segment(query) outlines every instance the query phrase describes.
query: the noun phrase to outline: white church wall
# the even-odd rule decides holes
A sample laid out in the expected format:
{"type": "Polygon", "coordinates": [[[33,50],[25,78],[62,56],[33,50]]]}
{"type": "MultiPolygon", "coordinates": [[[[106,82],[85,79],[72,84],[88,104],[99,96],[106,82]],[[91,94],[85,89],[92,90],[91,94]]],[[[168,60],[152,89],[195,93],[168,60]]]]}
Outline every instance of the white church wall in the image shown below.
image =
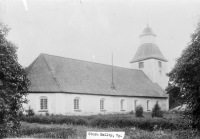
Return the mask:
{"type": "Polygon", "coordinates": [[[88,95],[76,94],[56,93],[29,93],[28,97],[26,98],[30,101],[29,102],[25,107],[27,110],[29,106],[34,110],[35,114],[45,114],[47,111],[41,111],[40,108],[40,98],[41,96],[45,96],[48,98],[48,113],[51,114],[73,115],[87,115],[106,114],[123,113],[127,113],[135,110],[134,101],[134,100],[138,99],[138,104],[136,105],[140,105],[142,106],[144,111],[147,111],[147,100],[150,100],[149,108],[151,111],[154,105],[155,105],[158,100],[159,102],[160,107],[161,105],[162,110],[168,110],[168,99],[166,98],[151,98],[131,97],[110,96],[96,95],[88,95]],[[76,97],[80,98],[80,110],[74,110],[74,98],[77,98],[76,97]],[[100,101],[101,97],[105,99],[105,111],[101,111],[100,108],[100,101]],[[123,112],[120,107],[120,103],[121,99],[125,100],[124,108],[123,112]]]}
{"type": "Polygon", "coordinates": [[[165,90],[168,84],[168,80],[169,80],[167,76],[166,77],[167,70],[168,72],[167,66],[167,62],[164,62],[156,59],[153,59],[153,66],[154,64],[153,70],[154,74],[153,72],[153,81],[154,83],[158,83],[161,87],[164,91],[165,90]],[[158,65],[158,61],[160,61],[162,63],[162,67],[159,67],[158,65]]]}
{"type": "Polygon", "coordinates": [[[50,93],[29,93],[28,97],[27,95],[28,103],[29,104],[24,104],[24,107],[27,111],[29,108],[29,107],[34,110],[35,114],[45,114],[46,112],[47,111],[42,111],[40,108],[40,97],[43,97],[44,96],[48,98],[48,104],[47,102],[48,112],[51,113],[56,113],[56,101],[55,97],[56,99],[56,94],[50,93]]]}
{"type": "Polygon", "coordinates": [[[131,68],[134,69],[142,70],[149,79],[153,82],[153,75],[154,61],[153,60],[155,59],[149,59],[147,60],[141,61],[133,63],[131,63],[131,68]],[[144,63],[144,67],[139,69],[139,63],[142,62],[144,63]]]}
{"type": "Polygon", "coordinates": [[[161,60],[153,59],[148,59],[146,60],[133,63],[131,63],[131,67],[132,69],[136,69],[142,70],[145,74],[153,83],[157,83],[164,91],[168,84],[168,77],[166,76],[167,70],[167,62],[165,62],[161,61],[162,65],[162,68],[158,67],[158,61],[159,61],[161,60]],[[139,69],[139,62],[143,62],[144,64],[144,68],[141,68],[139,69]]]}
{"type": "Polygon", "coordinates": [[[59,114],[66,114],[64,113],[66,109],[65,105],[66,106],[65,104],[66,100],[67,100],[66,95],[65,95],[62,93],[55,93],[56,97],[55,95],[56,99],[56,108],[54,112],[54,113],[59,114]]]}

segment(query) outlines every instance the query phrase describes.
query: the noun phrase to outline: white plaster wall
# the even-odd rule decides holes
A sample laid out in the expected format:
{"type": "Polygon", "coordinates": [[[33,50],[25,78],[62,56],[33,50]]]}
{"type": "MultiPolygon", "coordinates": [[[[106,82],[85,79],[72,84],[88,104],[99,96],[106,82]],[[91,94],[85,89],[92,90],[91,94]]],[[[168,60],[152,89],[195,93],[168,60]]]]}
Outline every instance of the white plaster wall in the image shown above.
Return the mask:
{"type": "Polygon", "coordinates": [[[140,44],[151,43],[157,44],[156,43],[156,37],[152,35],[147,35],[145,36],[141,36],[140,39],[140,44]]]}
{"type": "Polygon", "coordinates": [[[160,61],[162,62],[162,68],[158,67],[158,61],[160,60],[153,59],[153,66],[154,64],[153,71],[153,81],[154,83],[158,83],[161,87],[164,91],[165,90],[168,84],[168,82],[169,78],[165,75],[168,73],[167,62],[160,61]]]}
{"type": "Polygon", "coordinates": [[[56,101],[56,104],[54,104],[56,108],[56,111],[53,113],[60,114],[66,114],[64,113],[66,109],[65,105],[66,107],[65,102],[67,99],[66,100],[66,95],[65,95],[62,93],[55,93],[56,97],[55,95],[56,99],[55,97],[56,101]]]}
{"type": "Polygon", "coordinates": [[[29,107],[34,110],[35,114],[44,114],[47,112],[38,112],[41,110],[40,107],[40,97],[44,96],[48,98],[48,103],[47,108],[48,106],[48,112],[51,113],[56,113],[56,94],[50,93],[29,93],[28,97],[27,95],[28,103],[29,104],[24,104],[24,107],[27,111],[29,108],[29,107]]]}
{"type": "Polygon", "coordinates": [[[160,61],[162,62],[162,68],[158,67],[158,61],[160,60],[154,59],[149,59],[147,60],[141,61],[133,63],[131,63],[131,68],[134,69],[138,69],[143,71],[146,75],[153,83],[157,83],[164,91],[166,87],[167,87],[169,78],[166,75],[166,74],[168,71],[167,66],[167,62],[160,61]],[[139,69],[139,62],[144,62],[144,68],[139,69]]]}
{"type": "Polygon", "coordinates": [[[154,66],[153,62],[154,64],[153,59],[149,59],[147,60],[141,61],[133,63],[131,63],[131,68],[134,69],[138,69],[143,71],[149,79],[153,82],[153,74],[154,66]],[[144,68],[139,69],[139,62],[143,62],[144,64],[144,68]]]}
{"type": "Polygon", "coordinates": [[[26,98],[30,101],[29,102],[25,107],[27,110],[29,106],[33,109],[36,114],[45,114],[45,112],[40,112],[40,105],[39,98],[42,96],[47,96],[48,98],[48,110],[49,114],[53,114],[72,115],[92,115],[99,114],[120,113],[126,113],[135,110],[134,101],[136,98],[138,101],[138,105],[142,106],[144,111],[148,110],[147,109],[147,100],[150,100],[150,104],[149,107],[151,111],[154,105],[155,105],[157,100],[159,100],[159,103],[163,111],[164,110],[168,110],[168,98],[147,98],[127,97],[112,96],[88,95],[75,94],[59,93],[29,93],[28,97],[26,98]],[[80,111],[74,110],[74,98],[77,98],[75,97],[79,97],[81,102],[80,103],[80,111]],[[101,97],[105,99],[105,110],[107,111],[101,111],[100,108],[100,101],[101,97]],[[120,108],[120,101],[121,99],[125,99],[125,111],[121,111],[120,108]]]}

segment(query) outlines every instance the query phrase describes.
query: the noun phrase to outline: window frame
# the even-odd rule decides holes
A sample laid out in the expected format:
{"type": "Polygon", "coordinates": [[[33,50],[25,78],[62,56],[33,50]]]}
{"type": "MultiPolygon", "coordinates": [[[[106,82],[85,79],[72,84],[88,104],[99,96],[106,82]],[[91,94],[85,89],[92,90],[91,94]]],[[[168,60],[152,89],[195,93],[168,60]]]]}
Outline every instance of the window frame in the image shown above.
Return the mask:
{"type": "Polygon", "coordinates": [[[48,105],[49,101],[47,96],[40,96],[39,98],[39,102],[40,106],[39,104],[39,110],[40,112],[44,111],[47,112],[48,110],[48,105]],[[46,100],[46,102],[43,101],[46,100]],[[46,103],[46,104],[45,105],[45,103],[46,103]]]}
{"type": "Polygon", "coordinates": [[[126,111],[125,106],[125,99],[121,99],[120,102],[120,110],[122,111],[126,111]]]}
{"type": "Polygon", "coordinates": [[[75,97],[73,100],[73,107],[74,111],[81,111],[81,99],[79,97],[75,97]]]}
{"type": "Polygon", "coordinates": [[[148,100],[146,101],[147,105],[147,111],[151,111],[150,106],[150,100],[148,100]]]}
{"type": "Polygon", "coordinates": [[[139,62],[139,66],[138,64],[139,68],[140,69],[144,68],[144,62],[139,62]]]}
{"type": "Polygon", "coordinates": [[[106,103],[105,105],[106,101],[105,98],[101,98],[100,101],[100,110],[102,111],[106,111],[106,103]]]}

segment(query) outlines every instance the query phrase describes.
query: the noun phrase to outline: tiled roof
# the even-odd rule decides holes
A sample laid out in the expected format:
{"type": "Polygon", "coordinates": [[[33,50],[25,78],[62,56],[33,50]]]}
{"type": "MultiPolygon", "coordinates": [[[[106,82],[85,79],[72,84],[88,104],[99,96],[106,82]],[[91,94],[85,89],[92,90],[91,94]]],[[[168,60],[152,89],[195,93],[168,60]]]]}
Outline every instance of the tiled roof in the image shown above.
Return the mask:
{"type": "Polygon", "coordinates": [[[156,44],[150,43],[147,43],[140,45],[134,57],[130,62],[131,63],[132,63],[144,60],[154,58],[152,59],[156,59],[167,62],[167,61],[161,52],[159,48],[156,44]]]}
{"type": "Polygon", "coordinates": [[[36,60],[27,68],[28,73],[28,77],[31,82],[31,84],[29,88],[29,92],[50,92],[54,93],[58,92],[92,94],[104,95],[127,96],[136,96],[159,97],[167,97],[168,95],[162,89],[159,85],[153,83],[143,72],[143,71],[118,67],[113,66],[113,78],[115,87],[115,91],[111,90],[112,70],[112,66],[79,60],[72,59],[55,56],[44,54],[40,54],[36,60]]]}
{"type": "Polygon", "coordinates": [[[145,28],[140,36],[141,38],[141,36],[150,35],[156,36],[156,35],[151,28],[147,25],[147,27],[145,28]]]}

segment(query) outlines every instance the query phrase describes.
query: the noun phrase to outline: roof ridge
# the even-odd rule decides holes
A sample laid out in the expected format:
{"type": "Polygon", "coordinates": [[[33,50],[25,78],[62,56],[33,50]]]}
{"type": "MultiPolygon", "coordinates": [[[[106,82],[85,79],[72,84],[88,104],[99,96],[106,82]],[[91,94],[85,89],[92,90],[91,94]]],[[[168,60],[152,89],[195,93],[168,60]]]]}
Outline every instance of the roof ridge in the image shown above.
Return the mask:
{"type": "MultiPolygon", "coordinates": [[[[103,96],[101,95],[106,96],[115,96],[130,97],[139,97],[154,98],[165,98],[168,96],[147,96],[143,95],[145,96],[134,95],[134,96],[129,95],[125,95],[121,94],[123,95],[108,94],[94,94],[88,93],[82,92],[84,93],[78,92],[70,92],[64,91],[60,93],[76,94],[80,94],[84,95],[82,94],[87,95],[98,95],[103,96]]],[[[29,91],[29,93],[59,93],[61,92],[51,91],[29,91]]]]}
{"type": "MultiPolygon", "coordinates": [[[[34,63],[34,64],[30,70],[27,76],[29,76],[29,74],[30,74],[37,63],[39,58],[41,55],[41,54],[33,61],[34,63]]],[[[30,66],[32,63],[29,65],[30,66]]]]}
{"type": "MultiPolygon", "coordinates": [[[[112,68],[112,65],[109,65],[101,63],[97,63],[89,61],[82,60],[78,59],[70,58],[62,56],[58,56],[49,54],[41,53],[41,55],[46,55],[56,57],[68,59],[79,61],[87,62],[90,63],[103,65],[107,66],[111,66],[112,68]]],[[[129,70],[135,70],[140,71],[142,70],[136,69],[127,68],[125,67],[113,66],[113,67],[126,69],[129,70]]]]}
{"type": "Polygon", "coordinates": [[[43,55],[43,58],[45,62],[47,65],[47,66],[49,69],[52,75],[52,76],[56,83],[61,92],[63,92],[63,91],[60,86],[59,83],[53,73],[47,61],[43,55]]]}

